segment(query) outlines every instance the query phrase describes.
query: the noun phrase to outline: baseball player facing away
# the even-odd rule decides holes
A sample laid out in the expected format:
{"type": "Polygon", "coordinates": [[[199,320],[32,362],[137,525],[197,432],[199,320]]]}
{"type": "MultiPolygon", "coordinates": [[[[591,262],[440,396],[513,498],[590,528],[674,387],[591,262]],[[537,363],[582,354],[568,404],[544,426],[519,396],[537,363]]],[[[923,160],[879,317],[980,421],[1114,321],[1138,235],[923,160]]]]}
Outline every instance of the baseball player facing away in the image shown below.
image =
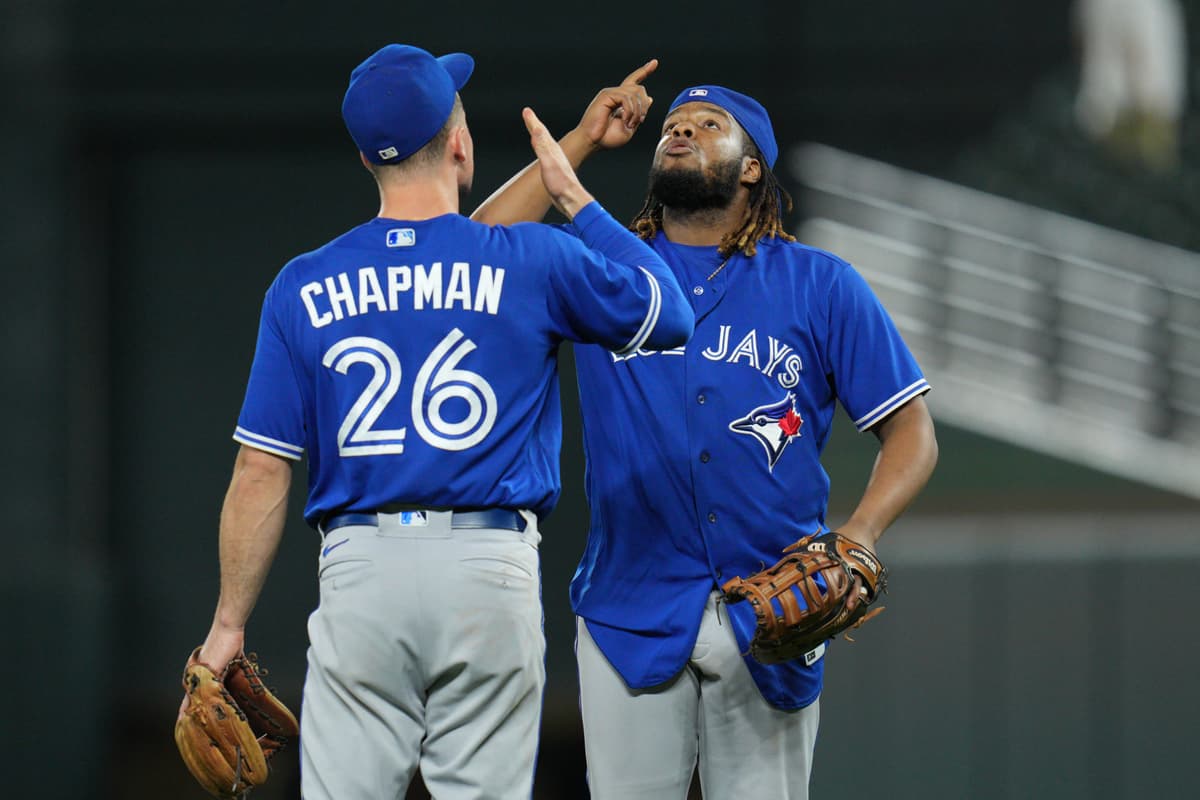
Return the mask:
{"type": "Polygon", "coordinates": [[[653,251],[609,216],[581,186],[558,146],[530,110],[523,111],[547,191],[576,227],[578,238],[543,224],[488,227],[459,215],[459,196],[473,181],[473,147],[458,94],[474,68],[472,58],[459,52],[437,58],[416,47],[388,44],[354,69],[341,111],[382,198],[379,216],[286,264],[265,295],[255,356],[234,438],[241,445],[220,521],[220,599],[199,659],[219,670],[243,647],[243,631],[281,538],[293,460],[310,459],[306,521],[320,532],[320,604],[309,620],[310,645],[301,719],[301,784],[306,800],[376,800],[403,796],[417,767],[438,800],[530,797],[545,675],[537,526],[559,497],[561,425],[555,352],[563,339],[596,344],[619,355],[683,345],[693,330],[691,310],[670,270],[653,251]]]}
{"type": "MultiPolygon", "coordinates": [[[[852,266],[834,255],[798,243],[782,228],[781,211],[791,203],[770,172],[779,151],[768,114],[753,98],[717,85],[697,85],[681,92],[667,112],[653,158],[647,204],[631,226],[665,259],[693,304],[696,333],[686,346],[611,353],[590,345],[576,348],[591,519],[587,546],[570,588],[577,619],[577,653],[589,784],[593,799],[684,799],[697,765],[705,798],[807,798],[827,645],[793,661],[766,667],[745,654],[756,624],[750,604],[724,605],[718,588],[726,579],[755,573],[800,537],[825,530],[829,479],[819,461],[838,402],[881,446],[862,500],[837,530],[874,551],[877,539],[925,485],[937,460],[935,433],[923,397],[929,386],[880,302],[852,266]]],[[[578,126],[559,143],[575,167],[594,151],[626,143],[651,102],[640,83],[658,64],[653,60],[592,101],[578,126]]],[[[529,168],[486,202],[474,217],[492,222],[541,218],[550,200],[529,168]]]]}

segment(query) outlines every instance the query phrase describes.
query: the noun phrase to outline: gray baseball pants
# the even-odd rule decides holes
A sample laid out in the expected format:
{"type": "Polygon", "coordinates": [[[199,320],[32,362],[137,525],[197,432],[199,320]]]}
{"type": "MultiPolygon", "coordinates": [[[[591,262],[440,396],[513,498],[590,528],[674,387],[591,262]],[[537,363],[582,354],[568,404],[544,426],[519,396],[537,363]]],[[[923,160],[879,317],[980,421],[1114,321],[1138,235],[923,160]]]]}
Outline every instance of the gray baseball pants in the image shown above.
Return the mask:
{"type": "Polygon", "coordinates": [[[305,800],[373,800],[403,798],[417,767],[435,800],[527,800],[531,796],[545,674],[537,526],[531,513],[525,531],[452,529],[449,512],[424,512],[414,524],[413,515],[379,514],[378,527],[356,525],[334,529],[325,538],[319,563],[320,603],[308,622],[310,644],[301,718],[301,790],[305,800]]]}
{"type": "Polygon", "coordinates": [[[704,798],[708,800],[729,800],[740,797],[761,797],[776,800],[806,800],[819,719],[819,701],[797,711],[776,710],[763,699],[744,664],[724,606],[713,593],[706,607],[697,641],[687,666],[671,680],[649,689],[631,690],[592,640],[585,621],[577,617],[577,652],[589,787],[593,800],[685,800],[697,764],[704,798]]]}

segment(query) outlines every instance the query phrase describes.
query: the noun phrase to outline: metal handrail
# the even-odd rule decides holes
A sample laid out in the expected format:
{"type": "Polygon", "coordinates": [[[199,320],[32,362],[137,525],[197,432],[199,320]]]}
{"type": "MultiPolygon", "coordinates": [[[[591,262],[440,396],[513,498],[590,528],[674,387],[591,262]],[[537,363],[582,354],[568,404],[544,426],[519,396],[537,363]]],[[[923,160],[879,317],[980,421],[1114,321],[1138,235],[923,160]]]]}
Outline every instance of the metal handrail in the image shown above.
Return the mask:
{"type": "Polygon", "coordinates": [[[950,422],[1151,484],[1200,498],[1200,255],[1138,238],[819,145],[804,145],[790,159],[806,218],[799,231],[801,240],[849,259],[877,291],[936,387],[929,400],[936,414],[950,422]],[[998,425],[995,419],[1008,407],[1021,414],[1022,425],[998,425]]]}

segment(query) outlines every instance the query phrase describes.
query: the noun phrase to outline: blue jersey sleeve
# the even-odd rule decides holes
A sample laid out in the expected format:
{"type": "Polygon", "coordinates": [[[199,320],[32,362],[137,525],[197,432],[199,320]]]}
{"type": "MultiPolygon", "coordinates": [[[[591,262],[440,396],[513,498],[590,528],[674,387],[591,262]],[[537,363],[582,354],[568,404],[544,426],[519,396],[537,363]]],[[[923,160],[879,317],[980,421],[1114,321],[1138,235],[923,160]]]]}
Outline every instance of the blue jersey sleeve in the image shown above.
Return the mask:
{"type": "Polygon", "coordinates": [[[255,353],[243,405],[233,438],[240,443],[293,460],[301,459],[305,449],[303,395],[299,387],[288,347],[285,341],[273,301],[279,291],[277,281],[268,292],[263,305],[255,353]]]}
{"type": "Polygon", "coordinates": [[[577,240],[562,231],[555,231],[554,238],[560,250],[558,261],[551,270],[551,313],[562,324],[565,336],[575,341],[596,342],[617,353],[633,352],[639,348],[669,349],[686,343],[693,331],[695,314],[669,268],[651,248],[622,226],[594,201],[578,213],[573,222],[577,240]]]}
{"type": "Polygon", "coordinates": [[[828,353],[834,386],[840,401],[860,431],[867,430],[915,397],[928,391],[930,387],[916,361],[884,307],[861,275],[847,264],[832,281],[827,314],[829,329],[828,353]]]}

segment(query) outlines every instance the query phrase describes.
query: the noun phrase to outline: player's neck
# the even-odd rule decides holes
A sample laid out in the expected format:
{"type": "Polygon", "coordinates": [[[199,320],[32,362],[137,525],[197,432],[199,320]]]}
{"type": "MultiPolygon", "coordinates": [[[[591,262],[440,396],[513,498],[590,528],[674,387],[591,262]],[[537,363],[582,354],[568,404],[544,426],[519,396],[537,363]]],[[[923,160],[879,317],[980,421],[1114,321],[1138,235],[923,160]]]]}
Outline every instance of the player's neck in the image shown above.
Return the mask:
{"type": "Polygon", "coordinates": [[[726,235],[740,227],[748,211],[746,203],[735,201],[725,208],[685,211],[664,207],[662,230],[668,240],[677,244],[692,245],[719,245],[726,235]]]}
{"type": "Polygon", "coordinates": [[[378,216],[382,218],[413,221],[428,219],[447,214],[459,213],[460,208],[458,187],[455,183],[436,176],[431,176],[427,179],[420,178],[399,184],[380,185],[380,208],[378,216]]]}

